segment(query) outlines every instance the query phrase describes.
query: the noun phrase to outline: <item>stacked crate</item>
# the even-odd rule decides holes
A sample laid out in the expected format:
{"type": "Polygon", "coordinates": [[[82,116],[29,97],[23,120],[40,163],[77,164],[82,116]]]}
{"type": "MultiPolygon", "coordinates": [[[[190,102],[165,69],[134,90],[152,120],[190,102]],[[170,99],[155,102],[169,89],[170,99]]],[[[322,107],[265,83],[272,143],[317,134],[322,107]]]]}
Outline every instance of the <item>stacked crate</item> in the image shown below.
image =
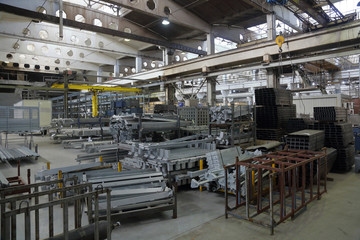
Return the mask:
{"type": "Polygon", "coordinates": [[[349,171],[354,163],[355,153],[355,149],[353,143],[353,134],[352,125],[346,122],[347,118],[346,109],[339,107],[314,107],[314,116],[317,121],[313,125],[309,125],[311,129],[320,130],[325,130],[325,147],[332,147],[337,149],[337,158],[331,170],[333,172],[345,172],[349,171]]]}
{"type": "Polygon", "coordinates": [[[288,90],[282,89],[266,88],[264,89],[256,89],[255,92],[256,105],[256,110],[257,138],[267,140],[279,140],[286,132],[288,120],[296,117],[296,107],[293,103],[292,93],[288,90]]]}

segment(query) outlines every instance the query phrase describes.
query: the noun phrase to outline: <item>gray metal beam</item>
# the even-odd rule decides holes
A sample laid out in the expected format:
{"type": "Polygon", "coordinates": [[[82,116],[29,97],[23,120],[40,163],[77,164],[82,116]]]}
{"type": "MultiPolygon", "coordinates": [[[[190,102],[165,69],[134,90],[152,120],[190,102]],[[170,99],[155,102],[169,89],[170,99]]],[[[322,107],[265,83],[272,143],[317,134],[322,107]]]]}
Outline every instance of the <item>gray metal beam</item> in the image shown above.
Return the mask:
{"type": "MultiPolygon", "coordinates": [[[[182,45],[165,41],[163,41],[146,37],[139,36],[134,34],[128,33],[106,28],[100,27],[94,25],[83,23],[68,19],[64,19],[63,22],[64,26],[90,31],[98,33],[130,39],[142,42],[150,43],[151,44],[163,46],[168,48],[177,49],[186,52],[202,55],[207,55],[206,51],[199,50],[182,45]]],[[[0,3],[0,11],[2,11],[21,16],[23,16],[55,24],[59,24],[59,17],[57,17],[50,15],[36,12],[0,3]]]]}
{"type": "Polygon", "coordinates": [[[329,18],[324,11],[319,11],[321,12],[316,11],[311,5],[304,1],[298,2],[300,1],[290,0],[290,2],[298,8],[300,9],[311,17],[319,23],[319,24],[324,25],[325,25],[330,21],[329,18]]]}
{"type": "MultiPolygon", "coordinates": [[[[182,76],[196,73],[201,74],[203,68],[208,66],[210,73],[206,76],[210,76],[211,69],[218,69],[232,67],[239,67],[239,64],[244,64],[253,63],[257,66],[261,63],[265,54],[274,55],[279,55],[278,46],[272,41],[268,41],[258,44],[240,48],[230,51],[191,60],[170,66],[132,75],[131,78],[147,80],[160,78],[158,77],[171,77],[182,76]]],[[[292,53],[297,53],[301,52],[302,54],[314,52],[316,50],[323,50],[342,47],[351,46],[359,43],[357,34],[360,30],[360,21],[356,21],[336,27],[319,31],[306,33],[295,36],[289,36],[283,46],[283,54],[292,53]]]]}

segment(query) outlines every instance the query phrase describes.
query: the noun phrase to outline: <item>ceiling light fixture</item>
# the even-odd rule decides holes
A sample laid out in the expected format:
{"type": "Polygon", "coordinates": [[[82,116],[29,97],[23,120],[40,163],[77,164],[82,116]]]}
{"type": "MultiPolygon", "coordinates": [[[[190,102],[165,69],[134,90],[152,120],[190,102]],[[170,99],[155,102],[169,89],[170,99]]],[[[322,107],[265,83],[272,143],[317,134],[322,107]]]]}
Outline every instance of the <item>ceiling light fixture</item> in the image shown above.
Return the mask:
{"type": "Polygon", "coordinates": [[[165,25],[169,25],[170,23],[168,19],[166,18],[165,17],[162,21],[162,24],[165,25]]]}

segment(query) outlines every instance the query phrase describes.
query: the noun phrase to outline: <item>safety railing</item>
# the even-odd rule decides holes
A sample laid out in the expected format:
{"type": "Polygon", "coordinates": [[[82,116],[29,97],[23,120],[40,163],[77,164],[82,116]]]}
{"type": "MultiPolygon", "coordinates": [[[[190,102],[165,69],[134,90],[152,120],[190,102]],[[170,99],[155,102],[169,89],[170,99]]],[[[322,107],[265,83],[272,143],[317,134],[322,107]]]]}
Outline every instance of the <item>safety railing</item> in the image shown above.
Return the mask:
{"type": "Polygon", "coordinates": [[[28,240],[33,239],[31,232],[33,228],[32,223],[35,223],[35,240],[40,239],[40,226],[48,225],[48,238],[75,239],[79,234],[92,236],[95,240],[107,238],[111,240],[111,232],[112,228],[110,216],[111,201],[110,189],[104,189],[93,190],[91,183],[77,184],[77,177],[65,179],[61,179],[21,186],[11,187],[0,189],[1,223],[1,239],[5,240],[15,240],[20,228],[24,235],[23,239],[28,240]],[[99,221],[99,195],[106,194],[107,204],[107,222],[99,221]],[[74,207],[74,229],[69,230],[69,207],[72,203],[74,207]],[[82,227],[82,205],[87,204],[87,214],[89,225],[82,227]],[[62,207],[62,218],[54,217],[54,209],[57,205],[62,207]],[[24,190],[29,190],[28,194],[19,196],[7,197],[8,194],[24,190]],[[58,226],[61,219],[63,228],[62,232],[54,237],[54,226],[58,226]],[[24,216],[23,226],[19,226],[19,217],[24,216]],[[71,182],[69,186],[65,186],[67,182],[71,182]],[[10,205],[10,209],[6,209],[6,205],[10,205]],[[48,189],[41,192],[40,189],[48,189]],[[29,200],[34,198],[34,202],[29,200]],[[31,219],[34,215],[34,221],[31,219]]]}

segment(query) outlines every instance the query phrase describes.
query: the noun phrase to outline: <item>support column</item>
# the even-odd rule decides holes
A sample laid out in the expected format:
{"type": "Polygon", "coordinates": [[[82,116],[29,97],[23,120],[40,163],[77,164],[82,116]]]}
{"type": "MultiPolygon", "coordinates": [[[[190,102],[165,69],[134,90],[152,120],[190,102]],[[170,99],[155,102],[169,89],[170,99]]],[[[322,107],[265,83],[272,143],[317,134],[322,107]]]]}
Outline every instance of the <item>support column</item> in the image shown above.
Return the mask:
{"type": "Polygon", "coordinates": [[[207,84],[207,102],[208,106],[215,106],[216,102],[216,77],[208,77],[206,78],[207,84]]]}
{"type": "Polygon", "coordinates": [[[213,32],[211,32],[207,34],[207,42],[206,40],[207,48],[207,53],[208,55],[216,53],[215,52],[215,44],[214,40],[215,38],[213,32]]]}
{"type": "Polygon", "coordinates": [[[266,18],[267,20],[267,39],[270,40],[275,40],[276,36],[276,28],[275,21],[276,19],[275,14],[267,14],[266,18]]]}
{"type": "Polygon", "coordinates": [[[164,67],[165,66],[169,65],[169,56],[174,54],[169,54],[171,53],[169,49],[168,48],[164,48],[162,51],[163,56],[162,57],[164,63],[164,67]]]}
{"type": "Polygon", "coordinates": [[[116,59],[114,67],[114,78],[115,78],[119,77],[120,71],[120,60],[118,59],[116,59]]]}
{"type": "Polygon", "coordinates": [[[101,83],[102,82],[102,78],[101,75],[102,77],[102,72],[103,72],[101,67],[100,66],[97,72],[97,83],[101,83]]]}
{"type": "Polygon", "coordinates": [[[138,56],[135,58],[135,65],[136,73],[137,73],[141,72],[142,68],[142,57],[138,56]]]}
{"type": "Polygon", "coordinates": [[[175,88],[171,85],[166,85],[165,88],[165,100],[167,105],[174,105],[175,101],[175,88]]]}
{"type": "Polygon", "coordinates": [[[267,87],[270,88],[278,88],[280,84],[279,85],[279,80],[277,71],[272,69],[267,69],[267,87]]]}
{"type": "Polygon", "coordinates": [[[64,102],[63,100],[64,106],[64,118],[68,118],[68,73],[66,70],[64,73],[64,102]]]}

